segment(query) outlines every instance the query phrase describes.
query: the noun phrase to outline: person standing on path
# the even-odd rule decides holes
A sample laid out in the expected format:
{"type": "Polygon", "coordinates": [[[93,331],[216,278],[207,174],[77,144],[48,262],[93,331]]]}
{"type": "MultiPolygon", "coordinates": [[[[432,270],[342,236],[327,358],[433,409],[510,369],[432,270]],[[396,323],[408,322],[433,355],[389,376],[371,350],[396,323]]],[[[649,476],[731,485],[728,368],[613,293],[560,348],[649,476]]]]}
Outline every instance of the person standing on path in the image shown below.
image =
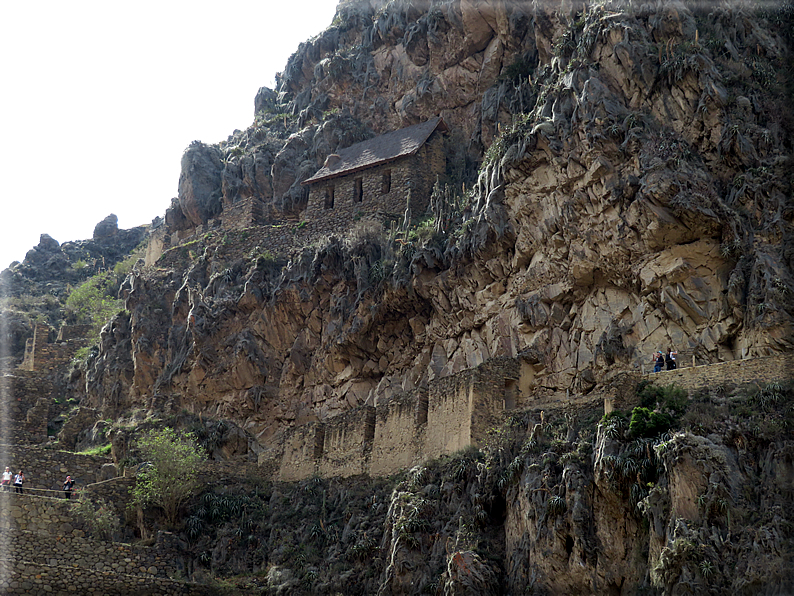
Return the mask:
{"type": "Polygon", "coordinates": [[[23,471],[20,469],[18,473],[14,478],[14,483],[15,493],[23,494],[23,485],[25,478],[23,471]]]}
{"type": "Polygon", "coordinates": [[[661,351],[657,351],[655,356],[655,360],[654,373],[657,373],[661,371],[664,365],[664,356],[661,351]]]}
{"type": "Polygon", "coordinates": [[[71,495],[73,484],[74,486],[74,481],[71,477],[67,475],[66,479],[63,485],[63,489],[65,497],[65,499],[69,500],[71,495]]]}
{"type": "Polygon", "coordinates": [[[10,488],[11,483],[12,479],[12,472],[10,471],[10,467],[6,467],[4,472],[2,475],[2,480],[0,480],[0,484],[6,493],[10,488]]]}

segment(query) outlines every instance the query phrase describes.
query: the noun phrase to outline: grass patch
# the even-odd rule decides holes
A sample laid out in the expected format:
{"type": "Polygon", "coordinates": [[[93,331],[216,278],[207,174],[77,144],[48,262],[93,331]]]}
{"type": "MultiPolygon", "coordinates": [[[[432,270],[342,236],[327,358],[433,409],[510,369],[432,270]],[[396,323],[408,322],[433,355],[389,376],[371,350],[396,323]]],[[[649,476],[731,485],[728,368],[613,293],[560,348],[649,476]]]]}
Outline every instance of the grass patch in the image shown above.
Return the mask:
{"type": "Polygon", "coordinates": [[[96,446],[76,453],[79,455],[91,455],[95,456],[98,455],[105,456],[109,456],[112,448],[111,444],[104,445],[96,446]]]}

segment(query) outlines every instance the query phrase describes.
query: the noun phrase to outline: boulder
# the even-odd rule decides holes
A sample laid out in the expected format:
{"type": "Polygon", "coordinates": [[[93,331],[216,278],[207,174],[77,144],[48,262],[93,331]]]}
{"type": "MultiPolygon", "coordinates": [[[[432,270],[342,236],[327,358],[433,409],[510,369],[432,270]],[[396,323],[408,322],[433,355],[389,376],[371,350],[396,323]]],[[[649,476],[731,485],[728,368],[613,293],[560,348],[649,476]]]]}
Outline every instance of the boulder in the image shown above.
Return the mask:
{"type": "Polygon", "coordinates": [[[93,233],[93,240],[101,240],[109,238],[118,233],[118,217],[114,214],[110,214],[95,226],[93,233]]]}
{"type": "Polygon", "coordinates": [[[182,157],[178,191],[178,202],[183,215],[195,226],[202,225],[222,211],[222,193],[221,174],[223,169],[219,147],[206,145],[198,141],[194,141],[186,150],[182,157]]]}

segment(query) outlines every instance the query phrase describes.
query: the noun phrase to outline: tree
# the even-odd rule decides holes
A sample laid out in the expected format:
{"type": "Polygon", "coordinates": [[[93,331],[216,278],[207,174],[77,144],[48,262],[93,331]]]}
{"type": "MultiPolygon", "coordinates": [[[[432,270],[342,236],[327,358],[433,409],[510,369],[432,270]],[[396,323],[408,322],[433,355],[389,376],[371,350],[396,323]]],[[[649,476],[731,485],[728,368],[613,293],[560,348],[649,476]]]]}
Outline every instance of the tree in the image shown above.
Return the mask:
{"type": "Polygon", "coordinates": [[[191,433],[181,433],[167,427],[160,430],[149,431],[138,440],[137,446],[145,463],[138,474],[135,485],[132,491],[133,503],[142,507],[155,506],[162,508],[168,523],[174,524],[181,507],[198,488],[198,473],[206,457],[191,433]]]}

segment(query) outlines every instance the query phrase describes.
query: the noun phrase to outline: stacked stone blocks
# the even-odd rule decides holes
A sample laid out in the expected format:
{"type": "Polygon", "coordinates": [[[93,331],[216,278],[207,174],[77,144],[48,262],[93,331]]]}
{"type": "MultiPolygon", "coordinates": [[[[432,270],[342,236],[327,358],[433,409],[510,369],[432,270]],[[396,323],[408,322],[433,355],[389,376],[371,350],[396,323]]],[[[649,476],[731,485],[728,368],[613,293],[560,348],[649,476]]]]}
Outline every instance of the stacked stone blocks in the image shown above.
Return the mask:
{"type": "Polygon", "coordinates": [[[520,367],[517,360],[510,358],[491,359],[476,368],[431,382],[429,387],[398,394],[373,406],[362,406],[322,423],[315,422],[292,429],[286,434],[278,476],[280,480],[293,481],[315,476],[389,475],[424,461],[460,450],[470,445],[482,445],[490,428],[498,422],[504,411],[506,390],[518,377],[520,367]]]}

